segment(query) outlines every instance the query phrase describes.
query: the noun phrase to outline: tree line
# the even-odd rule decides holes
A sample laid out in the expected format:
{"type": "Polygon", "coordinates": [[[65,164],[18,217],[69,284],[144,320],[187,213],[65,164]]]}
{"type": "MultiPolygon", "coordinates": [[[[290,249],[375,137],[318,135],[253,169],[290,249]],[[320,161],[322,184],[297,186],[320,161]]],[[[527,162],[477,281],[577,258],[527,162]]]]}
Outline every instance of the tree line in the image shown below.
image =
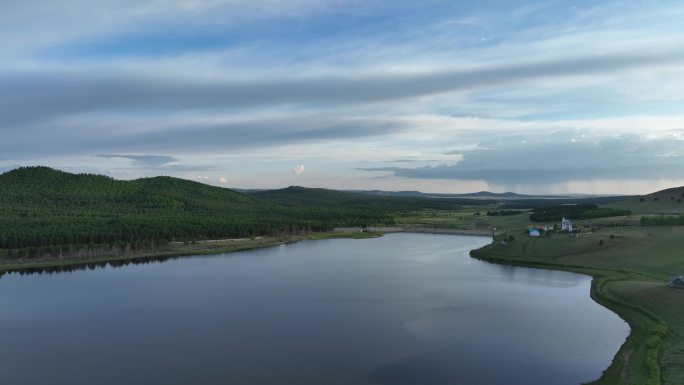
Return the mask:
{"type": "Polygon", "coordinates": [[[642,216],[639,223],[643,226],[684,226],[684,215],[655,215],[653,216],[642,216]]]}
{"type": "Polygon", "coordinates": [[[458,208],[456,204],[425,198],[386,198],[326,190],[298,189],[270,193],[260,197],[171,177],[146,178],[130,181],[122,181],[99,175],[73,174],[42,167],[19,168],[0,175],[0,255],[12,257],[26,257],[81,253],[103,253],[114,250],[131,250],[151,248],[174,241],[246,237],[331,230],[335,227],[394,225],[394,215],[400,212],[428,208],[458,208]]]}
{"type": "Polygon", "coordinates": [[[564,217],[568,219],[588,219],[608,217],[623,216],[632,214],[629,210],[610,208],[600,208],[595,204],[574,204],[572,205],[561,205],[545,206],[534,208],[532,214],[530,214],[530,220],[539,222],[544,221],[559,221],[564,217]]]}

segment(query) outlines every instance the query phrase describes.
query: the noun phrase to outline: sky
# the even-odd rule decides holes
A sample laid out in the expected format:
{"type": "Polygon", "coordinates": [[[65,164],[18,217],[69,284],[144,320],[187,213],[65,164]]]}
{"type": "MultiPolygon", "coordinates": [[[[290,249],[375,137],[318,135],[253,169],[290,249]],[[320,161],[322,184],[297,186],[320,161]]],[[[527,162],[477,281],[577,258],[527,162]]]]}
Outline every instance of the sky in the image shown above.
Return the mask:
{"type": "Polygon", "coordinates": [[[481,191],[532,193],[641,194],[684,184],[684,3],[680,1],[562,1],[246,0],[1,0],[0,5],[0,173],[21,166],[44,165],[68,171],[105,174],[121,179],[169,175],[230,188],[279,188],[295,185],[341,189],[419,190],[425,192],[459,193],[481,191]]]}

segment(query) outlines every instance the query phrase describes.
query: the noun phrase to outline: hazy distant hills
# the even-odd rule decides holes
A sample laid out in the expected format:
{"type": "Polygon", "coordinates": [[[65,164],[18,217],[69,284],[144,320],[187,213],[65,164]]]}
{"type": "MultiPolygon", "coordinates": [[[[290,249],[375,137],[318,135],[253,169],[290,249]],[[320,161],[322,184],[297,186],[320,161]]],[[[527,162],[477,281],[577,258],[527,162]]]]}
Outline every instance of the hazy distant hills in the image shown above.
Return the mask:
{"type": "Polygon", "coordinates": [[[446,199],[433,199],[429,194],[415,195],[398,193],[374,194],[367,194],[356,191],[343,191],[315,188],[308,188],[296,186],[292,186],[283,189],[251,191],[247,192],[254,197],[284,206],[301,207],[305,206],[316,207],[344,207],[365,208],[392,207],[399,210],[434,209],[454,209],[460,205],[487,204],[495,204],[496,200],[486,200],[475,202],[473,200],[452,198],[446,199]]]}
{"type": "Polygon", "coordinates": [[[510,198],[521,198],[534,197],[526,195],[509,192],[503,193],[495,193],[484,191],[473,193],[458,194],[438,193],[425,193],[418,191],[393,191],[371,190],[350,190],[350,191],[369,195],[392,196],[430,197],[431,198],[510,198]]]}
{"type": "Polygon", "coordinates": [[[606,200],[622,201],[632,196],[591,195],[587,194],[541,195],[528,195],[511,192],[497,193],[487,191],[483,191],[471,193],[454,194],[444,193],[425,193],[417,191],[400,191],[362,190],[349,190],[354,192],[371,195],[390,196],[406,196],[432,198],[457,198],[480,199],[485,199],[498,201],[509,200],[536,199],[559,199],[563,200],[588,199],[598,199],[609,198],[606,200]]]}

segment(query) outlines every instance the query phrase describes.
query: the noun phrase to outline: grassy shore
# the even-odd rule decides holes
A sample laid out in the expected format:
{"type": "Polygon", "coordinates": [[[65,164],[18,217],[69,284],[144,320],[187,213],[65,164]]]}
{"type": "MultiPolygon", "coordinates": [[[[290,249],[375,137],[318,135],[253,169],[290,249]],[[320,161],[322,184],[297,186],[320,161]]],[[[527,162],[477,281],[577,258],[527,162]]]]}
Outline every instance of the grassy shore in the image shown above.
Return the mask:
{"type": "Polygon", "coordinates": [[[628,322],[631,328],[631,334],[601,378],[591,383],[595,385],[627,384],[631,385],[684,384],[684,313],[681,308],[684,303],[684,290],[671,288],[666,285],[669,276],[684,273],[684,228],[680,227],[631,227],[607,228],[574,238],[566,234],[553,234],[549,237],[529,238],[519,231],[498,235],[493,243],[471,253],[473,257],[497,263],[571,271],[594,276],[591,295],[596,301],[612,310],[628,322]],[[517,239],[506,244],[499,242],[511,234],[517,239]]]}
{"type": "MultiPolygon", "coordinates": [[[[611,366],[592,385],[684,385],[684,290],[667,287],[668,276],[684,274],[684,227],[643,227],[639,225],[640,215],[650,213],[647,206],[636,215],[576,221],[575,225],[585,232],[577,239],[566,234],[554,233],[549,237],[529,238],[526,232],[527,226],[534,224],[527,213],[508,216],[485,216],[487,207],[479,207],[460,212],[416,213],[398,218],[399,224],[454,229],[483,229],[497,227],[497,235],[493,243],[471,253],[473,257],[496,263],[569,271],[593,276],[591,295],[594,300],[613,311],[629,323],[631,330],[629,338],[616,355],[611,366]],[[504,245],[500,242],[512,235],[515,240],[504,245]],[[588,226],[595,229],[588,233],[588,226]]],[[[658,201],[649,195],[645,201],[661,202],[657,212],[670,209],[669,205],[679,204],[675,200],[662,198],[658,201]]],[[[637,198],[629,207],[644,204],[637,198]]]]}

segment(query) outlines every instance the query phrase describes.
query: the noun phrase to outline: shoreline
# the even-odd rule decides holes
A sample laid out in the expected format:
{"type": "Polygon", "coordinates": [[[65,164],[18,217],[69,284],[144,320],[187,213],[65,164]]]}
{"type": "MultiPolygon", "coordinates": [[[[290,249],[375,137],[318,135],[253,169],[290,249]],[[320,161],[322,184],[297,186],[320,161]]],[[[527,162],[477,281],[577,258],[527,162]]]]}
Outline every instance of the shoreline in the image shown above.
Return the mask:
{"type": "Polygon", "coordinates": [[[167,247],[159,249],[142,250],[121,255],[115,255],[95,257],[72,257],[36,259],[0,262],[0,277],[5,273],[15,272],[19,273],[41,270],[57,270],[61,268],[75,268],[83,266],[112,263],[132,263],[164,259],[220,254],[272,247],[308,240],[315,240],[345,238],[361,239],[378,237],[390,233],[417,233],[472,236],[486,236],[491,237],[491,233],[483,230],[463,230],[432,228],[410,227],[367,227],[362,232],[360,227],[350,228],[337,228],[330,232],[315,233],[298,235],[262,236],[251,238],[238,238],[211,240],[199,240],[192,244],[186,244],[182,242],[173,242],[167,247]]]}
{"type": "Polygon", "coordinates": [[[611,363],[598,378],[580,385],[607,385],[626,384],[659,385],[663,383],[658,353],[662,350],[662,345],[664,338],[668,332],[668,326],[664,321],[651,312],[638,305],[619,299],[610,289],[610,285],[619,282],[653,280],[644,276],[639,276],[635,273],[616,269],[542,262],[529,259],[515,259],[488,255],[484,250],[496,244],[494,239],[492,243],[471,251],[470,256],[475,259],[495,264],[570,272],[592,277],[590,292],[590,298],[600,305],[614,313],[628,324],[630,328],[629,334],[624,342],[613,358],[611,363]],[[629,381],[632,377],[629,372],[632,367],[639,364],[645,367],[648,377],[639,381],[629,381]],[[639,363],[632,359],[633,354],[636,349],[646,349],[648,361],[639,363]]]}
{"type": "Polygon", "coordinates": [[[45,272],[82,268],[98,265],[114,265],[144,262],[205,255],[214,255],[273,247],[308,240],[317,240],[339,238],[347,238],[360,239],[378,237],[385,233],[369,232],[362,233],[358,232],[327,232],[297,235],[265,236],[250,238],[242,238],[214,240],[200,240],[190,244],[181,242],[174,242],[165,248],[142,250],[121,255],[115,255],[92,257],[75,257],[49,258],[0,262],[0,277],[7,273],[29,273],[47,271],[45,272]]]}
{"type": "MultiPolygon", "coordinates": [[[[203,255],[214,255],[273,247],[308,240],[316,240],[346,238],[363,239],[380,237],[389,233],[414,233],[467,236],[492,236],[491,232],[484,230],[464,230],[414,227],[379,227],[365,228],[363,232],[358,228],[336,229],[332,232],[272,237],[256,237],[252,239],[234,239],[199,241],[191,246],[180,244],[168,250],[149,250],[122,256],[86,258],[67,258],[63,259],[0,264],[0,278],[7,273],[28,273],[57,272],[101,266],[112,266],[143,263],[203,255]]],[[[652,313],[638,306],[619,299],[609,291],[610,283],[637,278],[633,273],[613,269],[551,263],[544,263],[528,259],[515,259],[498,257],[486,254],[486,249],[496,244],[496,239],[492,238],[492,243],[469,252],[471,258],[497,264],[571,272],[592,276],[590,298],[614,313],[630,326],[630,333],[614,357],[611,364],[598,379],[591,381],[588,385],[626,384],[625,379],[629,367],[635,363],[630,359],[634,350],[648,343],[656,345],[649,350],[659,351],[664,335],[667,331],[667,325],[652,313]],[[661,332],[654,335],[650,330],[657,330],[661,332]]],[[[654,375],[655,381],[641,382],[645,385],[661,384],[660,368],[657,354],[646,363],[647,370],[654,375]]]]}
{"type": "MultiPolygon", "coordinates": [[[[378,226],[376,227],[367,227],[362,229],[365,231],[375,233],[418,233],[435,234],[454,235],[477,236],[482,236],[491,237],[493,233],[489,230],[465,229],[431,228],[433,227],[405,226],[394,226],[388,227],[378,226]]],[[[350,228],[347,227],[343,228],[335,228],[333,232],[349,232],[353,231],[360,232],[360,228],[350,228]]]]}

